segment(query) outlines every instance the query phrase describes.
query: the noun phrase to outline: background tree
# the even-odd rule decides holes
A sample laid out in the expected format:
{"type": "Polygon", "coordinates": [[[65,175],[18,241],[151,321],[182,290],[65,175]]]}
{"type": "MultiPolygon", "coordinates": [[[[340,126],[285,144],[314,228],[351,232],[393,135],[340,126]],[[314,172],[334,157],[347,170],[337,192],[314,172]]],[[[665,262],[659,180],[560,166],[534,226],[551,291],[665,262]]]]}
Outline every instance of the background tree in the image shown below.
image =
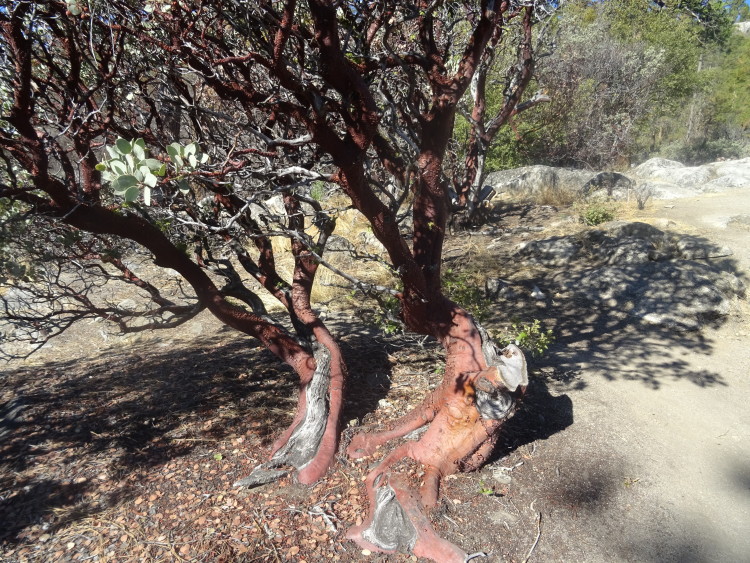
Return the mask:
{"type": "MultiPolygon", "coordinates": [[[[741,8],[730,2],[646,2],[635,0],[623,2],[568,2],[551,22],[553,48],[548,57],[537,57],[535,73],[522,104],[529,101],[531,92],[544,90],[552,102],[513,119],[513,129],[501,129],[488,152],[488,170],[540,163],[597,169],[621,168],[652,156],[662,156],[695,163],[748,154],[747,130],[738,126],[742,121],[739,105],[732,106],[732,118],[711,101],[718,95],[722,99],[732,98],[739,104],[748,97],[745,88],[721,77],[737,58],[740,40],[732,34],[734,20],[740,17],[741,8]],[[732,127],[717,126],[717,112],[722,114],[721,123],[732,122],[732,127]]],[[[458,135],[463,137],[465,127],[458,127],[458,135]]],[[[490,92],[489,97],[498,96],[500,92],[490,92]]]]}
{"type": "Polygon", "coordinates": [[[455,191],[454,206],[458,209],[465,210],[468,219],[472,220],[478,205],[488,194],[481,190],[487,174],[486,163],[489,150],[502,128],[515,116],[543,102],[549,102],[550,98],[542,92],[535,93],[532,97],[521,103],[523,95],[534,76],[535,66],[539,58],[540,48],[544,48],[547,26],[536,25],[536,37],[531,36],[533,25],[544,21],[549,22],[553,10],[535,11],[529,10],[523,14],[523,19],[516,24],[498,30],[492,38],[472,79],[469,93],[464,99],[466,107],[461,108],[461,114],[467,123],[461,139],[463,162],[456,160],[457,168],[454,174],[455,191]],[[501,35],[518,34],[518,38],[513,41],[500,42],[501,35]]]}
{"type": "MultiPolygon", "coordinates": [[[[449,183],[443,170],[458,104],[469,87],[488,45],[520,38],[523,56],[544,2],[329,2],[321,0],[273,2],[83,2],[68,0],[37,3],[14,1],[0,11],[1,91],[0,155],[5,165],[0,184],[6,278],[16,288],[5,296],[6,315],[25,336],[44,342],[80,319],[96,317],[115,322],[124,332],[176,326],[206,309],[225,324],[260,341],[299,374],[300,392],[296,418],[273,446],[270,460],[239,484],[263,484],[293,470],[304,484],[320,479],[335,458],[346,369],[338,345],[312,307],[311,292],[320,265],[329,265],[326,250],[341,210],[320,201],[319,188],[339,192],[367,221],[385,253],[367,258],[386,263],[399,287],[390,291],[341,272],[363,292],[384,291],[397,298],[403,323],[412,331],[437,338],[446,350],[445,380],[416,410],[383,432],[357,434],[346,451],[353,458],[371,454],[377,446],[429,424],[422,437],[392,451],[370,475],[371,514],[361,529],[352,530],[353,539],[380,550],[410,547],[418,554],[445,560],[464,560],[461,550],[435,537],[420,510],[437,502],[440,479],[451,472],[480,468],[491,452],[503,420],[510,416],[527,383],[524,357],[514,345],[500,351],[473,317],[443,294],[441,257],[449,208],[449,183]],[[425,466],[424,484],[418,496],[391,469],[394,462],[409,456],[425,466]],[[147,278],[148,268],[138,268],[137,253],[180,275],[176,289],[147,278]],[[111,302],[99,288],[112,282],[129,285],[140,298],[133,307],[111,302]],[[293,273],[286,279],[277,268],[278,243],[285,239],[293,256],[293,273]],[[272,294],[286,312],[287,323],[270,317],[256,291],[272,294]],[[520,34],[501,34],[511,20],[520,21],[520,34]],[[29,268],[19,269],[19,256],[28,256],[29,268]],[[411,525],[393,526],[399,517],[411,525]]],[[[528,79],[522,77],[502,107],[513,112],[528,79]]]]}

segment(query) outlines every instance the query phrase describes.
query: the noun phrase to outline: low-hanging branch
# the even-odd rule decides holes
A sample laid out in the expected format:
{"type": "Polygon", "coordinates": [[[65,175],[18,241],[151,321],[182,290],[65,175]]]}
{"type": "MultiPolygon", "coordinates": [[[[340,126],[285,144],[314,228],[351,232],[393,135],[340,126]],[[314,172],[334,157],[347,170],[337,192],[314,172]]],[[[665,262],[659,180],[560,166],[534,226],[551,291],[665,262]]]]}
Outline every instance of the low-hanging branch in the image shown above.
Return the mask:
{"type": "MultiPolygon", "coordinates": [[[[256,484],[292,472],[301,483],[316,483],[337,459],[347,368],[339,343],[316,312],[311,295],[321,265],[365,293],[398,305],[400,317],[410,331],[436,339],[446,351],[444,381],[412,412],[380,433],[363,427],[346,452],[359,458],[425,424],[426,432],[386,453],[365,480],[371,508],[364,521],[347,534],[364,549],[390,552],[400,549],[443,562],[463,562],[466,552],[436,535],[425,512],[438,503],[441,479],[453,472],[475,470],[487,461],[504,422],[514,411],[526,386],[525,360],[516,347],[499,350],[473,316],[443,293],[442,254],[450,211],[448,158],[456,114],[493,47],[506,40],[515,59],[506,77],[500,124],[524,104],[523,93],[533,73],[532,29],[553,3],[535,1],[387,2],[336,2],[329,0],[262,2],[151,3],[147,11],[135,0],[112,0],[107,3],[55,0],[43,3],[19,2],[0,12],[0,57],[10,73],[0,74],[3,121],[0,127],[0,154],[11,172],[0,171],[0,213],[13,219],[1,232],[0,247],[28,253],[46,221],[23,222],[24,217],[57,221],[50,235],[53,251],[34,258],[49,267],[49,279],[27,277],[47,306],[62,295],[68,305],[45,310],[40,319],[21,310],[17,319],[31,335],[36,321],[63,323],[94,315],[111,319],[123,331],[174,326],[205,309],[229,327],[256,338],[299,376],[299,394],[295,418],[272,445],[268,461],[239,483],[256,484]],[[402,290],[365,281],[324,254],[335,232],[337,208],[356,209],[383,250],[383,257],[363,253],[368,260],[384,261],[402,290]],[[282,304],[296,335],[267,315],[259,294],[245,286],[236,263],[282,304]],[[414,492],[399,469],[402,458],[411,458],[424,469],[424,487],[414,492]],[[131,308],[107,300],[106,284],[125,283],[139,302],[131,308]],[[156,268],[171,268],[170,276],[138,276],[128,262],[138,253],[156,268]],[[280,274],[275,236],[287,241],[293,265],[287,280],[280,274]],[[320,194],[321,184],[347,202],[334,204],[320,194]],[[109,241],[98,248],[87,236],[109,241]]],[[[468,199],[476,176],[453,191],[468,199]]],[[[481,155],[471,154],[466,167],[476,174],[481,155]]],[[[11,254],[12,268],[25,272],[11,254]]]]}

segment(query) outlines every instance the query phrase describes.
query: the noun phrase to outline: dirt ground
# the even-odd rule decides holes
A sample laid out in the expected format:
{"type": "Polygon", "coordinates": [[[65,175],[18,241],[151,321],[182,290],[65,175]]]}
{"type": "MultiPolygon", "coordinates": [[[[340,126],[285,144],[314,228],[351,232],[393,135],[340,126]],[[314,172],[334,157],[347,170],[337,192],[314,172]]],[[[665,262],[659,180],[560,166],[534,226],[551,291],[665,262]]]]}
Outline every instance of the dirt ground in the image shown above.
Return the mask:
{"type": "MultiPolygon", "coordinates": [[[[0,385],[0,558],[4,561],[414,561],[414,556],[366,554],[344,538],[345,529],[361,521],[367,508],[362,481],[372,460],[356,463],[341,457],[324,480],[309,488],[286,480],[249,491],[230,486],[265,458],[273,438],[291,421],[295,387],[294,375],[256,345],[203,315],[177,331],[106,340],[95,322],[77,328],[26,361],[5,365],[0,385]]],[[[750,315],[746,302],[737,302],[728,318],[698,333],[643,326],[616,309],[587,310],[553,299],[542,302],[522,299],[497,305],[490,316],[497,324],[515,314],[539,317],[556,332],[557,340],[544,359],[532,361],[532,382],[522,410],[507,425],[495,460],[479,472],[447,478],[433,522],[438,532],[470,553],[482,551],[490,555],[474,561],[604,562],[615,561],[693,562],[750,561],[750,315]]],[[[378,424],[403,413],[440,380],[441,354],[435,344],[415,337],[386,337],[347,315],[331,312],[328,320],[339,338],[350,368],[344,440],[360,425],[378,424]]],[[[679,232],[703,235],[734,250],[732,266],[747,286],[750,267],[750,229],[727,219],[750,211],[750,190],[653,203],[636,217],[679,232]]],[[[508,250],[521,240],[549,236],[538,229],[562,222],[571,211],[518,206],[506,209],[500,222],[482,234],[460,234],[447,245],[446,262],[471,260],[473,248],[486,248],[499,239],[508,250]]],[[[486,265],[494,276],[510,275],[502,252],[486,265]]],[[[549,291],[543,279],[516,278],[515,285],[549,291]]]]}

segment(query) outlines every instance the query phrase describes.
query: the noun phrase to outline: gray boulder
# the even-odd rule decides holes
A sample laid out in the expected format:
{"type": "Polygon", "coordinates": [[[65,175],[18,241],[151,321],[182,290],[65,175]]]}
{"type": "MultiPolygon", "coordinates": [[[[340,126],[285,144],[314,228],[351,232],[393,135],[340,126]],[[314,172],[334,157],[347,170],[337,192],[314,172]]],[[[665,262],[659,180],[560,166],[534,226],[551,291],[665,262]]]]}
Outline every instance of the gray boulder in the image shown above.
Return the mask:
{"type": "Polygon", "coordinates": [[[705,193],[717,192],[750,186],[750,158],[716,162],[699,166],[685,166],[680,162],[659,158],[652,158],[633,169],[637,185],[649,187],[655,197],[662,199],[673,199],[683,197],[689,197],[705,193]]]}
{"type": "Polygon", "coordinates": [[[744,295],[744,285],[734,274],[721,270],[721,264],[710,260],[731,255],[731,251],[700,237],[666,232],[646,223],[636,222],[611,222],[600,227],[569,236],[528,242],[519,247],[514,257],[526,263],[551,268],[567,267],[553,275],[553,280],[564,293],[568,292],[572,298],[590,302],[601,307],[612,307],[622,310],[647,322],[687,330],[700,328],[703,322],[728,314],[733,298],[744,295]]]}
{"type": "Polygon", "coordinates": [[[585,300],[601,306],[614,306],[648,323],[662,325],[681,330],[697,330],[705,323],[729,313],[732,301],[735,297],[744,295],[744,287],[737,277],[732,274],[715,269],[711,264],[693,261],[669,261],[586,269],[558,274],[558,281],[563,289],[571,292],[575,298],[585,300]]]}
{"type": "Polygon", "coordinates": [[[515,197],[535,200],[556,198],[566,200],[602,195],[616,199],[627,199],[634,195],[644,200],[653,197],[660,199],[673,199],[750,186],[750,158],[723,161],[697,166],[687,166],[677,161],[660,158],[652,158],[629,171],[627,175],[615,172],[595,172],[538,165],[489,173],[486,182],[497,194],[509,194],[515,197]]]}
{"type": "Polygon", "coordinates": [[[508,170],[493,172],[487,176],[486,183],[494,189],[497,194],[508,193],[514,196],[532,199],[538,199],[542,196],[560,196],[577,195],[588,181],[592,179],[592,172],[538,165],[508,170]]]}
{"type": "Polygon", "coordinates": [[[587,196],[599,191],[604,191],[607,195],[611,197],[615,195],[615,191],[629,190],[634,184],[632,180],[625,175],[615,172],[600,172],[583,185],[581,192],[587,196]]]}
{"type": "Polygon", "coordinates": [[[516,258],[517,258],[529,264],[534,264],[549,267],[563,266],[571,261],[579,253],[583,246],[580,242],[570,237],[554,237],[549,239],[540,240],[521,243],[516,252],[516,258]]]}
{"type": "Polygon", "coordinates": [[[636,167],[633,171],[636,176],[643,178],[658,176],[668,169],[679,169],[684,168],[684,165],[680,162],[667,159],[656,157],[648,160],[636,167]]]}

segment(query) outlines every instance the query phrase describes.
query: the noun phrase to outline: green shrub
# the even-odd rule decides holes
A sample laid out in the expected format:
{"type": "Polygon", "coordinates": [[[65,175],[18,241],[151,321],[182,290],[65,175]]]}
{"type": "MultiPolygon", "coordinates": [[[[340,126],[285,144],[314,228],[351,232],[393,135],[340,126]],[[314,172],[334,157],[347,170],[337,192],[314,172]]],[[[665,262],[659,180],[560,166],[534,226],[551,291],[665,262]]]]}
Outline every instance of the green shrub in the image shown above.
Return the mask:
{"type": "Polygon", "coordinates": [[[539,319],[534,319],[529,323],[520,321],[514,318],[510,327],[506,327],[503,331],[495,335],[497,342],[504,346],[512,343],[520,347],[524,352],[529,353],[534,357],[540,357],[544,355],[555,339],[554,334],[552,329],[545,329],[539,319]]]}
{"type": "Polygon", "coordinates": [[[727,159],[739,159],[750,155],[750,142],[739,139],[715,139],[689,142],[680,141],[664,147],[659,153],[662,157],[678,161],[684,164],[694,166],[717,161],[722,158],[727,159]]]}
{"type": "Polygon", "coordinates": [[[324,200],[327,194],[327,191],[325,182],[320,181],[316,181],[312,183],[310,190],[310,197],[315,200],[319,202],[324,200]]]}
{"type": "Polygon", "coordinates": [[[615,216],[614,210],[611,206],[604,203],[590,203],[581,212],[580,217],[582,222],[590,226],[595,226],[610,221],[614,220],[615,216]]]}
{"type": "Polygon", "coordinates": [[[394,296],[390,295],[386,297],[377,299],[380,307],[377,309],[372,317],[374,324],[387,335],[399,334],[404,332],[404,326],[399,318],[400,306],[400,301],[394,296]]]}
{"type": "Polygon", "coordinates": [[[463,272],[458,272],[451,269],[445,269],[443,275],[443,289],[446,296],[454,302],[466,309],[472,316],[480,322],[486,320],[490,311],[490,307],[491,301],[486,297],[482,287],[474,280],[470,274],[463,272]]]}

